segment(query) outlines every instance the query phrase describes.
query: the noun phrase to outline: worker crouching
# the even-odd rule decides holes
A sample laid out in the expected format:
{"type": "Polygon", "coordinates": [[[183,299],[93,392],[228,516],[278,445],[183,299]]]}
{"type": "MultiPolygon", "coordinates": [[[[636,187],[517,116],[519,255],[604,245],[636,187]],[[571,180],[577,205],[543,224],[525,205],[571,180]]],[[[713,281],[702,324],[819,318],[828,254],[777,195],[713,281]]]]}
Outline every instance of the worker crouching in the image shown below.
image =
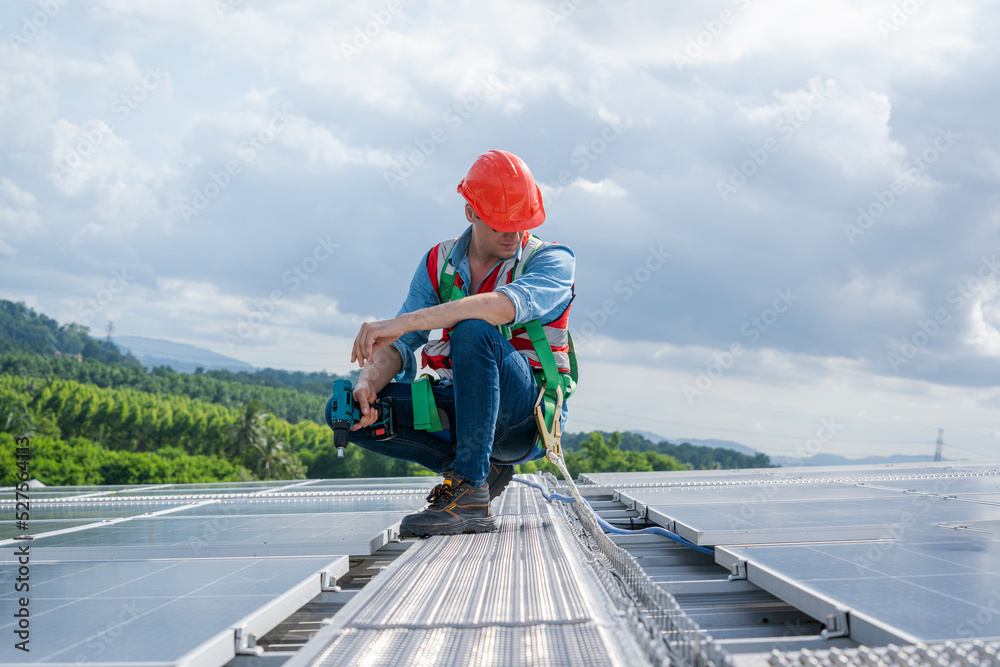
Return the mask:
{"type": "Polygon", "coordinates": [[[354,343],[352,357],[363,369],[353,393],[363,417],[352,427],[352,442],[371,451],[423,465],[445,478],[428,496],[429,507],[402,520],[401,534],[416,536],[496,531],[499,522],[489,505],[511,479],[514,465],[545,456],[538,420],[557,430],[565,421],[568,409],[563,401],[575,388],[576,364],[567,327],[573,292],[575,257],[567,246],[543,241],[529,232],[546,220],[541,193],[524,161],[509,152],[494,150],[478,157],[457,189],[465,197],[464,214],[470,225],[459,237],[438,243],[423,256],[411,281],[407,298],[394,319],[363,323],[354,343]],[[375,401],[394,399],[399,430],[394,438],[376,440],[363,430],[377,419],[375,401]],[[415,351],[422,347],[421,366],[434,370],[438,379],[425,375],[416,381],[415,351]],[[428,341],[431,330],[444,330],[441,340],[428,341]]]}

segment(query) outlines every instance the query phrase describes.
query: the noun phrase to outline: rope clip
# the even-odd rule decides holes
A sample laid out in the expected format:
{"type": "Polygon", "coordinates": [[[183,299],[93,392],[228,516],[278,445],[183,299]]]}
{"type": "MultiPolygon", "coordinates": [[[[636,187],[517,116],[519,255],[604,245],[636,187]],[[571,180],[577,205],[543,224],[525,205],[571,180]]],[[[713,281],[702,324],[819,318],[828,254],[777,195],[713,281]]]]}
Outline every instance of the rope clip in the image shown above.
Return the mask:
{"type": "Polygon", "coordinates": [[[547,426],[544,413],[544,399],[547,383],[540,390],[534,409],[536,424],[548,458],[555,456],[561,457],[562,453],[561,446],[561,433],[560,420],[563,404],[563,394],[561,385],[556,385],[556,401],[551,430],[547,426]]]}

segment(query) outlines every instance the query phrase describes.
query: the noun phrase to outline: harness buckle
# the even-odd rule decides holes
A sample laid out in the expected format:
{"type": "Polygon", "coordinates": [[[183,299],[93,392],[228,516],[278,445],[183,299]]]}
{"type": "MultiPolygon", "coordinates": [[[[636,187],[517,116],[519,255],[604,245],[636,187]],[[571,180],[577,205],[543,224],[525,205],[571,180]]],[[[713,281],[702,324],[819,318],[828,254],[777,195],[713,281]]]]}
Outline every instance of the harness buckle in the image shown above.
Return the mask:
{"type": "Polygon", "coordinates": [[[540,390],[534,409],[536,424],[542,442],[549,457],[562,455],[561,444],[561,431],[560,420],[563,403],[563,397],[562,386],[556,385],[556,400],[551,430],[547,427],[544,411],[544,400],[547,383],[540,390]]]}

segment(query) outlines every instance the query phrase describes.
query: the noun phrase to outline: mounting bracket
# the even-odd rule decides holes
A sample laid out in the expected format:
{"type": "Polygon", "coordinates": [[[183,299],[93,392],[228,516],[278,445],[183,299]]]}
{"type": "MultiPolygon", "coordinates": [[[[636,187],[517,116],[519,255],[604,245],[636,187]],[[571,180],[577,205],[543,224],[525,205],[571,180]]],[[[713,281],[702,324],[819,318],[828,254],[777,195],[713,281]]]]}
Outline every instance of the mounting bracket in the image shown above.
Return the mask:
{"type": "Polygon", "coordinates": [[[257,646],[257,638],[255,634],[247,631],[245,626],[235,627],[235,653],[238,655],[250,655],[259,656],[265,652],[262,647],[257,646]]]}
{"type": "Polygon", "coordinates": [[[325,571],[321,573],[321,592],[341,592],[342,588],[337,585],[337,578],[333,576],[328,572],[325,571]]]}
{"type": "Polygon", "coordinates": [[[849,610],[841,607],[837,607],[834,612],[828,615],[826,619],[826,628],[821,631],[821,637],[825,640],[840,637],[845,637],[849,636],[849,610]]]}

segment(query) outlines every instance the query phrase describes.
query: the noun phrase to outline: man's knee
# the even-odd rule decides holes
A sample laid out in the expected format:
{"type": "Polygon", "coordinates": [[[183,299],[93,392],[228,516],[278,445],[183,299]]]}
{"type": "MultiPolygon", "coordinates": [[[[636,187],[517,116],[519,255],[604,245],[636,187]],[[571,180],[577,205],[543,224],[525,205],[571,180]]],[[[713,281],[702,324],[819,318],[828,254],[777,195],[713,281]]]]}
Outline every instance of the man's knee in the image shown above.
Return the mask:
{"type": "Polygon", "coordinates": [[[504,344],[509,345],[496,328],[484,320],[476,319],[469,319],[458,322],[451,332],[451,354],[453,366],[465,364],[469,358],[479,358],[484,355],[498,360],[502,354],[502,348],[504,344]]]}
{"type": "Polygon", "coordinates": [[[477,319],[467,319],[459,322],[453,327],[450,336],[453,345],[458,341],[483,340],[491,338],[498,334],[496,328],[485,320],[477,319]]]}

